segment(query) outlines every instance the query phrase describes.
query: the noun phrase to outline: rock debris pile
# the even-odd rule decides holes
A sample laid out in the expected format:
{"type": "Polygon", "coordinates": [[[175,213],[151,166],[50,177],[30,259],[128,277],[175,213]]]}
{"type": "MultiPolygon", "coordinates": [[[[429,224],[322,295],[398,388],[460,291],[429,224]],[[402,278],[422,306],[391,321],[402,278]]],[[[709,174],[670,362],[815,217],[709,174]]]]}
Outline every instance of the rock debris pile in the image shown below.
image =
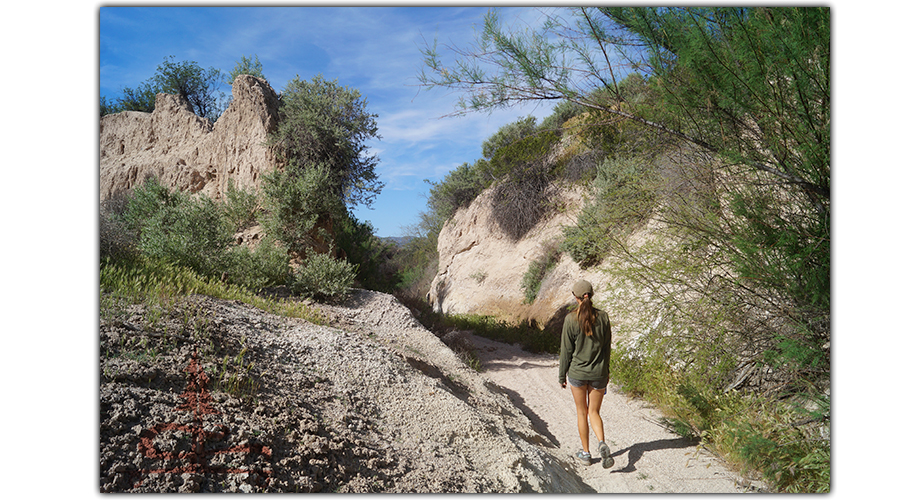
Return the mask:
{"type": "Polygon", "coordinates": [[[545,439],[499,387],[468,367],[457,355],[423,326],[393,296],[358,289],[341,305],[318,305],[328,326],[272,315],[237,302],[194,296],[161,312],[141,306],[121,306],[114,318],[100,320],[100,492],[563,492],[583,489],[573,468],[547,452],[545,439]]]}

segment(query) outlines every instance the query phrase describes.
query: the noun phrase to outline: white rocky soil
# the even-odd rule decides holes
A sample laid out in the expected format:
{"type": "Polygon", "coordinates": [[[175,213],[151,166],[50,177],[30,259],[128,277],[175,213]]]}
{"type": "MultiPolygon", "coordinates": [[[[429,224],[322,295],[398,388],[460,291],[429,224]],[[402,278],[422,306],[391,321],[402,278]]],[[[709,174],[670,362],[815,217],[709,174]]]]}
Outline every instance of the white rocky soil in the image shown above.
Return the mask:
{"type": "Polygon", "coordinates": [[[612,469],[576,464],[572,457],[577,441],[571,395],[556,384],[555,359],[473,337],[467,340],[482,357],[485,373],[475,372],[392,296],[359,289],[341,305],[318,305],[328,326],[275,316],[236,302],[194,297],[163,317],[141,307],[123,307],[115,318],[103,318],[100,327],[100,492],[328,492],[734,492],[747,491],[741,479],[695,445],[670,434],[656,424],[654,411],[611,390],[602,410],[616,463],[612,469]]]}

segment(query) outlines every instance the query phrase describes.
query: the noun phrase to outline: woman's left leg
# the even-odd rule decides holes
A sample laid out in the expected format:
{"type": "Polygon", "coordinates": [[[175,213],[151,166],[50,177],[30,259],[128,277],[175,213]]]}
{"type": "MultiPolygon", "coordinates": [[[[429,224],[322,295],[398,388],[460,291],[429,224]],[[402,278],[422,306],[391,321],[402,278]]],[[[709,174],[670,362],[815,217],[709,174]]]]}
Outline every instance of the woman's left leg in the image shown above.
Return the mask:
{"type": "Polygon", "coordinates": [[[588,417],[588,385],[579,387],[569,384],[575,401],[577,417],[577,425],[584,452],[589,453],[589,440],[588,417]]]}

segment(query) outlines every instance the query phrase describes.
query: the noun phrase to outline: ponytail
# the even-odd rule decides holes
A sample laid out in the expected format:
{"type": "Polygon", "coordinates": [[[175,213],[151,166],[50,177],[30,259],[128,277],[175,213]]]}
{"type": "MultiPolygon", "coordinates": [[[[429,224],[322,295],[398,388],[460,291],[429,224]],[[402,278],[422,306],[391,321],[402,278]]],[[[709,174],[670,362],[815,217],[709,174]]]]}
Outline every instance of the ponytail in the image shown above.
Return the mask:
{"type": "Polygon", "coordinates": [[[596,320],[596,312],[592,304],[591,298],[591,294],[585,294],[584,298],[581,301],[576,311],[576,314],[583,333],[587,336],[592,336],[593,332],[593,327],[596,320]]]}

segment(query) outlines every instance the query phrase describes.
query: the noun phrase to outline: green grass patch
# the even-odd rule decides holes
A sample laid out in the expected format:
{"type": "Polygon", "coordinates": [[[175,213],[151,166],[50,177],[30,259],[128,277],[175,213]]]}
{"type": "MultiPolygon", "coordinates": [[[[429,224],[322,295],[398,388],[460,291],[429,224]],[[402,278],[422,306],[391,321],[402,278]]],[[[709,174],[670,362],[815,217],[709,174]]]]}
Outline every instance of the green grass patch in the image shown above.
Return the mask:
{"type": "Polygon", "coordinates": [[[613,347],[611,359],[611,380],[629,394],[641,397],[663,411],[663,423],[679,435],[698,440],[746,474],[763,479],[774,491],[794,493],[830,493],[830,440],[820,426],[806,424],[814,423],[810,413],[787,401],[775,400],[754,394],[724,393],[689,380],[682,373],[672,369],[660,353],[638,356],[626,349],[613,347]]]}
{"type": "Polygon", "coordinates": [[[240,286],[201,276],[193,270],[156,259],[138,257],[131,259],[114,261],[106,260],[100,265],[101,319],[112,320],[122,315],[127,306],[133,304],[144,304],[148,310],[160,315],[172,308],[178,298],[198,294],[226,300],[235,300],[273,314],[302,319],[318,324],[324,324],[325,320],[318,310],[302,302],[264,297],[253,293],[240,286]]]}
{"type": "Polygon", "coordinates": [[[475,335],[510,344],[518,344],[528,352],[558,354],[560,341],[559,335],[531,326],[526,322],[515,324],[484,315],[465,314],[444,316],[441,321],[448,326],[461,330],[472,330],[475,335]]]}

